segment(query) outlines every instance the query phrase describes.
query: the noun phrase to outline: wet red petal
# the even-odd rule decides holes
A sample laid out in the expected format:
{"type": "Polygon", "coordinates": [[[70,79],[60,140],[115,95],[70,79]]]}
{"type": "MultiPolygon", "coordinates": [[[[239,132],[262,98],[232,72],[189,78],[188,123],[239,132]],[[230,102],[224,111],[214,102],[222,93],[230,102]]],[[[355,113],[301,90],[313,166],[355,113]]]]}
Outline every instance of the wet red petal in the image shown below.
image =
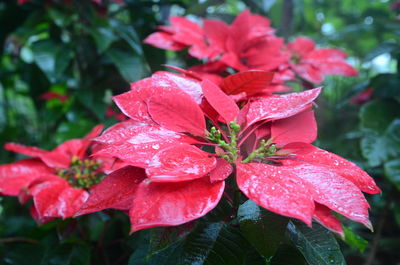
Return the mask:
{"type": "Polygon", "coordinates": [[[252,70],[250,71],[242,72],[230,75],[223,80],[221,87],[227,94],[239,94],[245,92],[247,96],[251,96],[257,94],[261,92],[269,85],[272,80],[273,76],[272,72],[263,71],[259,70],[252,70]]]}
{"type": "Polygon", "coordinates": [[[306,111],[300,113],[285,119],[281,119],[273,122],[271,128],[271,136],[273,137],[274,143],[281,143],[300,142],[311,143],[316,139],[317,135],[317,126],[313,111],[311,109],[310,111],[306,110],[306,111]]]}
{"type": "Polygon", "coordinates": [[[95,155],[100,156],[109,156],[118,158],[132,165],[142,167],[147,166],[153,156],[162,149],[178,143],[194,143],[197,141],[192,138],[161,127],[155,124],[147,124],[128,121],[116,125],[107,130],[104,134],[96,139],[103,146],[98,150],[96,150],[95,155]]]}
{"type": "Polygon", "coordinates": [[[213,184],[215,182],[224,180],[230,176],[233,171],[233,168],[231,164],[226,161],[226,160],[221,158],[217,158],[217,162],[216,166],[210,173],[210,180],[213,184]]]}
{"type": "Polygon", "coordinates": [[[239,112],[239,108],[233,100],[228,96],[216,85],[208,80],[204,80],[201,84],[205,98],[210,104],[221,116],[227,123],[236,120],[239,112]]]}
{"type": "Polygon", "coordinates": [[[299,219],[311,226],[312,219],[312,215],[314,211],[314,204],[312,196],[303,182],[303,181],[292,174],[286,174],[280,167],[258,163],[253,163],[245,164],[239,163],[237,166],[237,183],[240,190],[250,199],[254,201],[261,206],[271,211],[282,215],[299,219]]]}
{"type": "Polygon", "coordinates": [[[368,212],[369,206],[361,191],[351,182],[335,172],[323,167],[299,161],[292,161],[291,166],[287,166],[275,167],[275,170],[279,170],[283,176],[287,177],[292,176],[302,179],[306,185],[308,191],[315,201],[326,206],[331,209],[354,221],[361,223],[369,227],[370,223],[368,217],[368,212]]]}
{"type": "Polygon", "coordinates": [[[202,178],[197,180],[174,183],[157,183],[144,181],[140,184],[133,202],[129,214],[131,222],[131,232],[147,228],[162,226],[173,226],[182,224],[193,220],[202,217],[214,208],[218,203],[223,193],[225,185],[223,181],[211,184],[208,178],[202,178]]]}
{"type": "Polygon", "coordinates": [[[264,98],[250,103],[250,106],[246,117],[248,126],[262,120],[275,120],[289,117],[294,115],[308,108],[315,99],[319,94],[322,88],[314,88],[316,89],[308,90],[303,92],[293,93],[282,95],[274,95],[270,97],[264,98]]]}
{"type": "Polygon", "coordinates": [[[343,229],[340,222],[332,213],[330,209],[325,206],[318,203],[315,203],[315,211],[313,217],[313,218],[325,227],[333,232],[337,233],[338,234],[343,237],[344,235],[343,229]]]}
{"type": "Polygon", "coordinates": [[[64,218],[71,217],[79,210],[88,197],[88,193],[84,189],[72,188],[66,180],[54,175],[48,175],[35,181],[36,183],[32,184],[29,191],[33,198],[35,207],[39,217],[39,219],[54,217],[60,217],[64,218]]]}
{"type": "Polygon", "coordinates": [[[192,99],[188,94],[171,93],[170,94],[158,95],[149,99],[147,103],[149,112],[154,121],[155,121],[162,126],[168,129],[179,132],[187,132],[196,135],[205,135],[206,126],[205,122],[204,115],[200,108],[192,99]]]}
{"type": "Polygon", "coordinates": [[[19,194],[20,190],[29,186],[31,182],[43,175],[52,173],[52,170],[48,166],[38,159],[24,159],[10,164],[0,165],[0,194],[12,196],[16,196],[19,194]]]}
{"type": "Polygon", "coordinates": [[[192,145],[186,144],[180,144],[176,145],[173,145],[166,148],[157,153],[152,159],[146,169],[147,176],[154,182],[176,182],[190,180],[199,178],[205,175],[215,168],[216,164],[216,159],[200,149],[192,145]]]}
{"type": "Polygon", "coordinates": [[[364,192],[374,194],[381,192],[381,190],[377,186],[374,181],[365,171],[360,168],[355,164],[337,155],[310,145],[303,144],[303,147],[299,148],[294,147],[298,144],[289,144],[285,146],[284,145],[283,149],[292,149],[290,156],[292,156],[295,160],[286,160],[282,162],[286,165],[297,164],[296,160],[304,161],[305,162],[323,167],[328,171],[333,172],[340,175],[355,184],[358,188],[364,192]]]}
{"type": "Polygon", "coordinates": [[[90,194],[88,199],[77,214],[78,216],[99,211],[110,208],[122,210],[129,210],[132,204],[133,197],[138,186],[146,177],[144,169],[127,166],[116,171],[106,176],[101,182],[90,189],[90,194]]]}

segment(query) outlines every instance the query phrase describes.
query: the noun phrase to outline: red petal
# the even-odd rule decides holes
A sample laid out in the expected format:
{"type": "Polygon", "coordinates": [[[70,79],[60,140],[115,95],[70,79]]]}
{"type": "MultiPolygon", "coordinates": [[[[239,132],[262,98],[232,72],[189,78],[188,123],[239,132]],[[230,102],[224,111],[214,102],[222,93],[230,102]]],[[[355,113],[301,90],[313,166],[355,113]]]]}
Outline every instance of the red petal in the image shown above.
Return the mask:
{"type": "Polygon", "coordinates": [[[74,216],[75,214],[81,207],[88,197],[88,193],[84,189],[74,188],[71,187],[66,180],[54,175],[46,175],[48,176],[36,180],[37,183],[31,185],[28,192],[33,196],[34,204],[40,219],[52,217],[60,217],[65,218],[74,216]]]}
{"type": "Polygon", "coordinates": [[[315,210],[313,218],[325,227],[333,232],[337,233],[338,234],[344,238],[344,234],[343,229],[340,222],[332,213],[330,209],[325,206],[318,203],[315,203],[315,210]]]}
{"type": "Polygon", "coordinates": [[[40,157],[40,155],[41,155],[48,152],[48,151],[35,147],[27,146],[16,143],[6,143],[4,147],[6,150],[22,154],[27,156],[34,157],[40,157]]]}
{"type": "Polygon", "coordinates": [[[233,100],[228,96],[217,86],[213,83],[207,80],[203,80],[201,84],[203,91],[205,97],[212,107],[220,114],[223,119],[225,119],[226,123],[236,120],[239,112],[239,108],[233,100]]]}
{"type": "MultiPolygon", "coordinates": [[[[372,178],[363,170],[353,163],[337,155],[324,150],[318,148],[314,146],[305,144],[301,149],[295,148],[297,150],[293,150],[290,155],[296,160],[300,160],[311,164],[320,166],[321,167],[325,167],[326,171],[330,171],[340,175],[353,183],[360,189],[364,192],[372,194],[380,193],[381,191],[377,186],[372,178]]],[[[290,165],[298,162],[290,160],[285,160],[283,163],[286,165],[290,165]]],[[[289,144],[285,146],[284,145],[283,149],[293,149],[293,144],[289,144]]]]}
{"type": "Polygon", "coordinates": [[[304,55],[310,52],[315,49],[315,43],[311,39],[304,37],[297,37],[293,42],[288,44],[287,47],[289,50],[300,55],[304,55]]]}
{"type": "Polygon", "coordinates": [[[292,161],[291,166],[274,167],[277,169],[286,177],[291,176],[301,178],[308,188],[308,191],[315,201],[326,206],[331,209],[354,221],[361,223],[369,227],[370,223],[368,217],[368,212],[369,206],[362,193],[353,183],[336,173],[324,167],[297,161],[292,161]]]}
{"type": "Polygon", "coordinates": [[[131,222],[131,232],[147,228],[162,226],[173,226],[182,224],[204,216],[217,205],[223,193],[225,185],[223,181],[211,184],[207,178],[202,178],[197,180],[174,183],[157,183],[144,181],[140,184],[133,202],[132,207],[129,213],[131,222]]]}
{"type": "Polygon", "coordinates": [[[240,190],[250,199],[254,201],[261,206],[271,211],[282,215],[299,219],[311,226],[312,219],[312,215],[314,211],[314,204],[313,199],[307,188],[300,179],[292,174],[286,174],[280,167],[258,163],[251,163],[247,164],[237,163],[237,183],[240,190]]]}
{"type": "Polygon", "coordinates": [[[247,124],[248,126],[262,120],[275,120],[289,117],[294,115],[308,108],[309,106],[319,94],[322,88],[314,88],[316,89],[308,90],[303,92],[293,93],[282,95],[276,95],[258,100],[250,103],[249,110],[247,114],[247,124]]]}
{"type": "Polygon", "coordinates": [[[225,78],[221,84],[221,88],[228,94],[238,94],[244,92],[249,96],[255,95],[255,94],[259,93],[269,85],[273,77],[273,73],[271,72],[256,70],[252,70],[250,71],[242,72],[231,75],[225,78]]]}
{"type": "Polygon", "coordinates": [[[216,159],[209,154],[194,146],[187,144],[179,144],[177,145],[173,145],[166,148],[157,153],[152,159],[146,169],[146,174],[152,181],[159,182],[176,182],[190,180],[202,177],[216,167],[216,159]]]}
{"type": "Polygon", "coordinates": [[[271,128],[271,136],[273,137],[274,143],[280,143],[301,142],[310,143],[316,140],[317,134],[317,126],[314,115],[314,113],[311,109],[311,111],[305,111],[285,119],[281,119],[273,122],[271,128]]]}
{"type": "Polygon", "coordinates": [[[186,94],[170,93],[171,94],[158,95],[149,99],[147,103],[149,112],[154,121],[166,128],[178,132],[187,132],[196,135],[205,135],[206,126],[205,122],[204,115],[199,106],[194,102],[190,96],[186,94]]]}
{"type": "Polygon", "coordinates": [[[170,18],[171,25],[173,26],[174,32],[173,38],[177,41],[188,45],[200,45],[204,43],[203,38],[203,34],[202,29],[199,25],[192,21],[184,17],[175,16],[170,18]]]}
{"type": "Polygon", "coordinates": [[[108,175],[98,184],[92,187],[91,186],[89,198],[76,215],[82,215],[99,211],[110,208],[122,210],[129,210],[132,204],[132,201],[137,187],[146,177],[145,173],[143,169],[127,166],[108,175]]]}
{"type": "Polygon", "coordinates": [[[168,146],[175,145],[182,142],[187,143],[195,143],[196,141],[192,138],[163,128],[158,125],[154,125],[134,122],[129,121],[117,124],[109,129],[101,136],[95,140],[103,144],[102,148],[96,151],[95,155],[109,156],[118,158],[132,165],[142,167],[146,167],[154,155],[162,149],[168,146]]]}
{"type": "Polygon", "coordinates": [[[38,159],[24,159],[10,164],[0,165],[0,194],[12,196],[18,196],[20,190],[29,186],[32,181],[43,175],[47,174],[52,173],[52,170],[41,161],[38,159]]]}
{"type": "Polygon", "coordinates": [[[169,33],[165,32],[157,32],[150,35],[146,38],[144,39],[144,43],[154,46],[158,48],[164,49],[166,50],[179,51],[187,47],[187,45],[176,41],[173,39],[173,35],[169,33]]]}
{"type": "Polygon", "coordinates": [[[227,178],[232,174],[233,170],[233,169],[232,165],[225,160],[226,159],[217,158],[217,162],[216,166],[210,173],[210,181],[213,183],[219,181],[225,180],[227,178]]]}
{"type": "Polygon", "coordinates": [[[204,34],[208,41],[210,45],[211,46],[222,52],[225,51],[225,45],[229,30],[229,26],[222,21],[221,20],[211,19],[205,19],[203,22],[203,26],[204,34]]]}

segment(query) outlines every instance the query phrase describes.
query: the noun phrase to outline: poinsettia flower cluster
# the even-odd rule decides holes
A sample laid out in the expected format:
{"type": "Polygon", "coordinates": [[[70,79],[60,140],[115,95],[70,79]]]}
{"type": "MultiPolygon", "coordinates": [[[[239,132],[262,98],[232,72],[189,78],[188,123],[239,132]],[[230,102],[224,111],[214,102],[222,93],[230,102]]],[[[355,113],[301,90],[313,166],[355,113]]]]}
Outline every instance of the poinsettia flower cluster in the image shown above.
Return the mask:
{"type": "Polygon", "coordinates": [[[334,154],[311,145],[317,135],[317,127],[312,106],[320,91],[320,87],[308,91],[281,95],[265,94],[265,89],[271,81],[271,73],[264,71],[247,71],[223,78],[221,87],[207,79],[202,79],[182,70],[183,74],[160,72],[131,85],[131,90],[114,98],[115,104],[131,119],[116,124],[95,140],[101,144],[94,156],[117,158],[129,165],[108,175],[90,191],[90,196],[77,215],[87,214],[109,208],[125,208],[129,213],[132,231],[153,227],[179,225],[200,218],[212,210],[224,196],[229,200],[229,192],[237,186],[237,191],[266,209],[281,215],[298,219],[311,226],[314,219],[336,233],[343,234],[341,224],[333,212],[370,227],[368,212],[369,206],[362,192],[374,194],[380,192],[372,178],[355,164],[334,154]],[[246,95],[238,101],[232,91],[246,95]]]}
{"type": "Polygon", "coordinates": [[[0,194],[10,196],[18,196],[22,204],[33,198],[33,204],[31,208],[31,215],[40,223],[44,223],[56,218],[66,218],[74,216],[87,199],[89,195],[88,191],[103,178],[106,174],[125,165],[119,161],[104,157],[97,157],[93,159],[88,155],[99,146],[91,140],[98,136],[102,130],[103,125],[98,125],[87,136],[82,139],[76,139],[68,140],[51,151],[47,151],[39,148],[27,146],[15,143],[7,143],[4,148],[6,149],[32,158],[23,159],[10,164],[0,165],[0,194]]]}
{"type": "Polygon", "coordinates": [[[246,10],[235,18],[230,26],[222,21],[214,19],[204,19],[200,25],[186,18],[176,16],[170,18],[170,25],[157,27],[160,31],[152,34],[145,39],[145,43],[164,49],[178,51],[189,48],[189,54],[194,57],[206,61],[205,65],[195,66],[192,70],[204,75],[214,75],[215,79],[228,68],[232,68],[238,71],[243,71],[254,69],[273,71],[275,75],[272,85],[279,91],[290,89],[284,85],[286,81],[294,80],[297,74],[302,80],[317,84],[323,81],[325,75],[337,75],[352,76],[357,75],[357,71],[345,61],[347,54],[337,49],[318,49],[311,39],[304,37],[298,37],[289,43],[285,44],[284,39],[276,36],[269,20],[259,15],[255,15],[246,10]]]}

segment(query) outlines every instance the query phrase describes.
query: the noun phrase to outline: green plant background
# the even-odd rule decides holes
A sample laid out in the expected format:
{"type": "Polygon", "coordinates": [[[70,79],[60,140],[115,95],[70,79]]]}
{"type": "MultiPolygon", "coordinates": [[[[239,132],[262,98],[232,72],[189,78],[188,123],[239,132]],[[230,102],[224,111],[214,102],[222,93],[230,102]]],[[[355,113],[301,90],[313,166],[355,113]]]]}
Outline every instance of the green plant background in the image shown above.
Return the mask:
{"type": "MultiPolygon", "coordinates": [[[[271,264],[290,265],[305,264],[400,265],[400,76],[398,71],[400,24],[399,12],[390,8],[397,1],[377,0],[248,0],[244,1],[232,0],[125,0],[123,5],[104,0],[100,6],[90,1],[34,0],[20,6],[14,0],[0,1],[0,144],[10,141],[50,149],[68,139],[85,135],[95,124],[103,123],[108,127],[118,121],[114,118],[105,116],[107,107],[115,109],[110,96],[127,91],[130,82],[143,78],[158,70],[164,70],[163,63],[185,67],[192,64],[184,52],[168,52],[142,44],[142,40],[155,29],[155,25],[166,24],[170,15],[186,15],[218,18],[230,22],[238,13],[246,8],[270,18],[279,35],[289,40],[300,35],[308,36],[324,47],[337,47],[348,52],[350,62],[361,71],[358,77],[330,77],[325,80],[323,96],[318,100],[317,116],[319,127],[319,137],[316,144],[355,162],[369,172],[383,190],[382,194],[368,197],[371,207],[371,219],[375,229],[374,234],[357,224],[345,222],[346,239],[341,240],[317,225],[311,230],[297,222],[285,220],[283,228],[280,217],[259,209],[249,201],[240,206],[238,223],[229,225],[212,221],[225,210],[223,203],[189,233],[185,227],[165,229],[151,229],[129,235],[129,219],[122,213],[111,211],[84,216],[74,220],[54,221],[39,227],[30,217],[27,205],[21,207],[16,198],[0,197],[0,264],[55,264],[102,264],[108,265],[129,264],[271,264]],[[372,100],[362,105],[352,104],[350,99],[367,88],[374,88],[372,100]],[[65,103],[57,99],[43,100],[40,96],[49,90],[69,97],[65,103]],[[287,232],[284,238],[273,232],[280,229],[287,232]],[[262,231],[264,239],[276,244],[267,244],[258,237],[262,231]],[[234,228],[240,226],[241,234],[234,228]]],[[[0,162],[7,163],[23,157],[0,149],[0,162]]]]}

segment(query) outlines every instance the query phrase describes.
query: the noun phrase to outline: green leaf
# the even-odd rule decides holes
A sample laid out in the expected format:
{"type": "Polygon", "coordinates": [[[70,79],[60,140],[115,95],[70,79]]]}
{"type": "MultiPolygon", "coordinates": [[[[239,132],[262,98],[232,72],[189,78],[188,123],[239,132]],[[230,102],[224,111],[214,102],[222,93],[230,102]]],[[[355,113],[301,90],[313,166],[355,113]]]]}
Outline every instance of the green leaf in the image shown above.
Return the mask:
{"type": "Polygon", "coordinates": [[[398,75],[399,74],[380,74],[371,79],[369,86],[375,89],[374,90],[373,97],[392,98],[400,95],[400,79],[398,75]]]}
{"type": "Polygon", "coordinates": [[[394,101],[380,100],[374,100],[366,104],[361,108],[360,113],[361,125],[364,129],[371,130],[379,134],[385,132],[385,131],[389,125],[396,117],[400,116],[400,105],[394,101]]]}
{"type": "Polygon", "coordinates": [[[32,44],[32,50],[34,58],[34,61],[38,66],[45,74],[49,80],[53,83],[57,82],[57,80],[61,78],[69,64],[73,56],[71,51],[65,44],[57,43],[49,39],[38,41],[32,44]]]}
{"type": "Polygon", "coordinates": [[[264,265],[267,263],[252,246],[243,236],[238,228],[233,226],[227,223],[220,232],[218,237],[204,264],[208,265],[264,265]]]}
{"type": "Polygon", "coordinates": [[[116,48],[110,48],[106,53],[114,64],[115,64],[119,71],[122,76],[126,81],[131,82],[138,80],[144,76],[147,71],[147,68],[141,57],[140,57],[132,51],[128,51],[116,48]]]}
{"type": "Polygon", "coordinates": [[[171,245],[167,248],[150,257],[146,265],[170,264],[183,265],[189,264],[198,265],[203,264],[211,250],[220,232],[223,225],[222,223],[198,223],[195,229],[189,234],[181,240],[171,245]]]}
{"type": "Polygon", "coordinates": [[[288,220],[288,218],[270,212],[258,206],[255,202],[248,200],[238,208],[238,219],[242,233],[245,237],[259,252],[263,256],[268,259],[273,256],[284,237],[288,220]]]}
{"type": "Polygon", "coordinates": [[[385,163],[384,166],[385,173],[385,177],[393,184],[394,184],[396,188],[400,191],[400,159],[396,159],[385,163]]]}
{"type": "Polygon", "coordinates": [[[276,253],[273,257],[270,262],[270,265],[306,265],[306,263],[303,256],[302,255],[297,249],[292,246],[287,244],[282,244],[278,249],[276,253]]]}
{"type": "Polygon", "coordinates": [[[288,227],[288,235],[291,240],[298,250],[302,253],[308,264],[313,265],[342,265],[346,264],[344,258],[342,254],[335,238],[329,231],[318,224],[313,223],[313,228],[310,228],[303,224],[294,224],[293,222],[289,222],[288,227]]]}
{"type": "Polygon", "coordinates": [[[368,159],[368,164],[373,167],[378,166],[387,161],[395,157],[400,154],[400,119],[397,119],[392,122],[383,135],[380,135],[372,132],[366,135],[361,141],[361,148],[363,156],[368,159]]]}
{"type": "Polygon", "coordinates": [[[102,53],[108,49],[113,42],[117,40],[117,36],[114,33],[112,29],[105,27],[97,27],[89,29],[89,31],[95,42],[99,53],[102,53]]]}
{"type": "Polygon", "coordinates": [[[359,236],[353,232],[351,228],[343,226],[344,234],[345,234],[344,241],[350,246],[358,250],[362,253],[363,253],[368,245],[368,241],[359,236]]]}

